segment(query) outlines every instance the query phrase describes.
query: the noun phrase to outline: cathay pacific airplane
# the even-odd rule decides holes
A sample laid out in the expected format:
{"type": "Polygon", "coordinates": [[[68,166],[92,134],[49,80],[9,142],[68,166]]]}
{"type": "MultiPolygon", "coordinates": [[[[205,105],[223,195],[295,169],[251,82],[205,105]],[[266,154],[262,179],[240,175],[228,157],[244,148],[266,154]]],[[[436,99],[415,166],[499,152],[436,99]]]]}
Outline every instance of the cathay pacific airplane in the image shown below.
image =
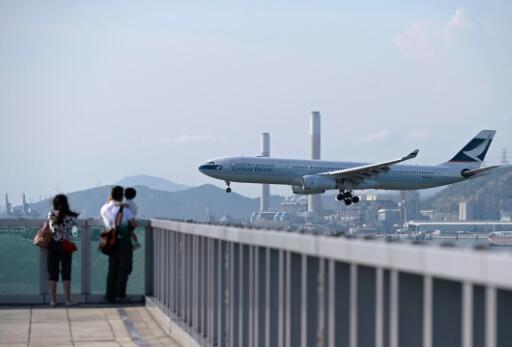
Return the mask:
{"type": "Polygon", "coordinates": [[[199,167],[199,171],[213,178],[224,180],[227,186],[226,191],[231,193],[230,182],[290,185],[294,194],[316,194],[323,193],[327,190],[339,190],[337,197],[339,201],[343,200],[346,205],[359,202],[359,198],[351,192],[355,189],[416,190],[442,186],[470,179],[487,173],[498,166],[481,166],[496,131],[492,130],[482,130],[449,161],[435,166],[405,165],[395,165],[416,157],[420,150],[416,150],[401,158],[373,164],[363,163],[314,160],[299,160],[262,157],[228,157],[211,160],[199,167]]]}

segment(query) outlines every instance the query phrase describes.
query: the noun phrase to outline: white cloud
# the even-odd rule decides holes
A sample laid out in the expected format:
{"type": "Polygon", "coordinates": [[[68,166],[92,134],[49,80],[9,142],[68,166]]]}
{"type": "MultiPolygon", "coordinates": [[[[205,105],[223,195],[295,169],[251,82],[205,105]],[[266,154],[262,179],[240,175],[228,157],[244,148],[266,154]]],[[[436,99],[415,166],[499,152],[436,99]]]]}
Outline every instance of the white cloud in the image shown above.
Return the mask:
{"type": "Polygon", "coordinates": [[[199,143],[215,142],[215,139],[213,135],[209,134],[199,135],[182,134],[174,138],[163,138],[159,141],[162,143],[176,143],[180,144],[199,143]]]}
{"type": "Polygon", "coordinates": [[[433,29],[434,23],[412,21],[410,25],[402,32],[396,34],[393,40],[394,44],[401,50],[403,54],[409,57],[427,61],[431,61],[434,57],[434,52],[431,46],[432,44],[432,33],[438,30],[433,29]]]}
{"type": "Polygon", "coordinates": [[[393,39],[394,43],[403,54],[414,59],[429,63],[438,59],[440,54],[451,44],[455,42],[465,34],[475,32],[476,27],[476,22],[465,8],[458,8],[447,23],[443,23],[432,21],[417,21],[413,20],[409,26],[403,31],[396,34],[393,39]]]}
{"type": "Polygon", "coordinates": [[[377,131],[355,139],[355,143],[361,144],[366,143],[380,143],[385,142],[389,140],[391,136],[391,132],[387,129],[384,129],[377,131]]]}
{"type": "Polygon", "coordinates": [[[443,36],[446,41],[451,41],[456,39],[460,35],[466,32],[470,32],[474,30],[476,26],[475,22],[467,10],[463,8],[458,8],[444,29],[443,36]]]}

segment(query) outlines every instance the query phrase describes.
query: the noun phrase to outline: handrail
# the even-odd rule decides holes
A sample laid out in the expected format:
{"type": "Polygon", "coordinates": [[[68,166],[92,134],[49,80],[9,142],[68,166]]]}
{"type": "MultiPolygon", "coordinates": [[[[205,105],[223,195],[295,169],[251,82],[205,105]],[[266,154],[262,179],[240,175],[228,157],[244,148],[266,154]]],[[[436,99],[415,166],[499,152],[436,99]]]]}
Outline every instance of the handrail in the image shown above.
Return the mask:
{"type": "MultiPolygon", "coordinates": [[[[42,225],[47,219],[0,219],[0,226],[7,227],[14,227],[18,226],[25,227],[37,227],[42,225]]],[[[77,219],[77,227],[103,227],[103,222],[99,219],[77,219]]],[[[143,227],[149,226],[149,220],[140,219],[137,220],[138,226],[143,227]]]]}
{"type": "Polygon", "coordinates": [[[502,276],[512,270],[512,252],[493,252],[468,248],[446,247],[426,244],[416,245],[408,243],[388,242],[381,240],[367,240],[340,238],[267,230],[242,229],[228,226],[188,223],[176,221],[153,219],[150,222],[151,227],[232,242],[261,247],[265,247],[341,261],[420,274],[426,274],[438,277],[489,285],[512,288],[512,276],[502,276]]]}

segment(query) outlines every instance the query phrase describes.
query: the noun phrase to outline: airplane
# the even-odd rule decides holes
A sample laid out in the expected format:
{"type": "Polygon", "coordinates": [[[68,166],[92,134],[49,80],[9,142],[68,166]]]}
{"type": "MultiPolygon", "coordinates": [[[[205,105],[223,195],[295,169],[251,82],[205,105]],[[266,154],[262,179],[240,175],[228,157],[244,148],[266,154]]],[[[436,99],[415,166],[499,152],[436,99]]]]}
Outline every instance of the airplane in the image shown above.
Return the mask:
{"type": "Polygon", "coordinates": [[[402,165],[396,164],[415,158],[420,150],[415,150],[402,158],[376,163],[366,163],[314,160],[304,160],[284,159],[265,157],[227,157],[209,160],[198,168],[200,172],[208,176],[225,181],[227,186],[226,192],[231,193],[230,182],[290,185],[294,194],[320,194],[328,190],[340,190],[335,199],[348,205],[359,202],[360,198],[352,193],[354,189],[414,190],[430,188],[447,185],[484,175],[500,166],[482,166],[483,162],[496,131],[492,130],[482,130],[451,159],[446,162],[436,166],[402,165]]]}

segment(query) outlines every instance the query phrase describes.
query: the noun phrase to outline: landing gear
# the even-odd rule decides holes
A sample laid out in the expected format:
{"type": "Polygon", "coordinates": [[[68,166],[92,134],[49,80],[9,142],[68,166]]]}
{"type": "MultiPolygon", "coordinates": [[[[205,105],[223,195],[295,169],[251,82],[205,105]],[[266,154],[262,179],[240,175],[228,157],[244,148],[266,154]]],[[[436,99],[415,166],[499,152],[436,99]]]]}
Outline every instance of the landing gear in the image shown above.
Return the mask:
{"type": "Polygon", "coordinates": [[[226,191],[227,193],[231,193],[232,190],[230,186],[230,182],[226,181],[226,185],[227,185],[226,191]]]}
{"type": "Polygon", "coordinates": [[[350,191],[346,191],[340,190],[339,194],[335,197],[338,201],[342,201],[343,200],[347,206],[352,204],[353,203],[357,203],[361,200],[360,199],[358,196],[354,196],[352,192],[350,191]]]}

